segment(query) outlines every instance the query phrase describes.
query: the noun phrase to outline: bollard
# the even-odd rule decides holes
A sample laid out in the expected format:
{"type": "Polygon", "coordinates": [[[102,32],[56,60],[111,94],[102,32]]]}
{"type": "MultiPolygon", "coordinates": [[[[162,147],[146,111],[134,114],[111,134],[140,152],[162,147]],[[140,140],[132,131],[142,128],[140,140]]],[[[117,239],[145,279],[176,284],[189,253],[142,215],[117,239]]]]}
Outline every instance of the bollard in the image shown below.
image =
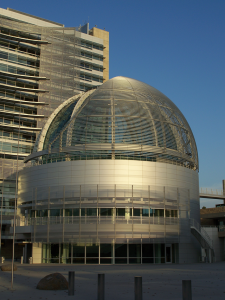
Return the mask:
{"type": "Polygon", "coordinates": [[[68,274],[68,295],[70,296],[74,295],[74,284],[75,272],[73,271],[69,271],[68,274]]]}
{"type": "Polygon", "coordinates": [[[105,274],[98,274],[98,296],[97,294],[98,300],[104,300],[105,298],[105,274]]]}
{"type": "Polygon", "coordinates": [[[23,264],[23,256],[21,256],[21,264],[23,264]]]}
{"type": "Polygon", "coordinates": [[[31,256],[29,259],[29,264],[33,264],[33,258],[31,256]]]}
{"type": "Polygon", "coordinates": [[[135,300],[142,300],[142,278],[141,276],[137,276],[135,277],[134,278],[134,283],[135,287],[134,288],[135,300]]]}
{"type": "Polygon", "coordinates": [[[192,293],[191,284],[191,280],[182,280],[182,290],[183,300],[192,300],[192,293]]]}

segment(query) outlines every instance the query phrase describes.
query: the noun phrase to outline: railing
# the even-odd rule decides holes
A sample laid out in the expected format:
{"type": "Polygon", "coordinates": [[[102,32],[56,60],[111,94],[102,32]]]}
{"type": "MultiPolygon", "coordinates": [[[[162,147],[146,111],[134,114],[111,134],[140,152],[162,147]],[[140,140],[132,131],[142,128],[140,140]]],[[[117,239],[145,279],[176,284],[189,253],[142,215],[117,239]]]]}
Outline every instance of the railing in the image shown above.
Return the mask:
{"type": "Polygon", "coordinates": [[[29,52],[23,51],[17,48],[15,49],[11,48],[13,47],[7,46],[7,47],[1,44],[1,48],[4,48],[8,50],[6,51],[13,51],[20,54],[31,56],[38,57],[39,59],[40,55],[41,54],[36,54],[29,52]]]}
{"type": "Polygon", "coordinates": [[[216,190],[205,188],[201,188],[200,191],[201,194],[207,194],[214,195],[223,196],[224,194],[223,195],[223,190],[217,190],[216,188],[216,190]]]}
{"type": "Polygon", "coordinates": [[[21,218],[16,220],[16,226],[27,226],[40,225],[71,224],[139,224],[162,225],[179,225],[179,219],[175,217],[165,217],[167,218],[161,217],[124,217],[102,216],[98,217],[88,216],[79,217],[73,216],[68,216],[64,217],[58,216],[53,217],[47,217],[25,218],[21,218]]]}
{"type": "Polygon", "coordinates": [[[203,237],[206,241],[212,250],[213,247],[212,242],[212,241],[208,234],[201,226],[196,220],[192,219],[190,219],[190,227],[194,227],[203,237]]]}
{"type": "MultiPolygon", "coordinates": [[[[36,160],[32,160],[32,164],[26,167],[32,167],[34,166],[60,162],[64,161],[89,160],[95,160],[112,159],[112,154],[92,155],[82,155],[84,156],[76,155],[71,156],[63,155],[61,153],[61,156],[45,159],[45,156],[46,155],[39,156],[43,158],[44,158],[44,159],[36,160]]],[[[171,160],[162,158],[158,158],[147,156],[141,156],[117,154],[115,157],[116,160],[130,160],[159,162],[163,162],[178,166],[182,166],[184,167],[192,170],[193,166],[184,162],[180,162],[175,160],[171,160]]]]}

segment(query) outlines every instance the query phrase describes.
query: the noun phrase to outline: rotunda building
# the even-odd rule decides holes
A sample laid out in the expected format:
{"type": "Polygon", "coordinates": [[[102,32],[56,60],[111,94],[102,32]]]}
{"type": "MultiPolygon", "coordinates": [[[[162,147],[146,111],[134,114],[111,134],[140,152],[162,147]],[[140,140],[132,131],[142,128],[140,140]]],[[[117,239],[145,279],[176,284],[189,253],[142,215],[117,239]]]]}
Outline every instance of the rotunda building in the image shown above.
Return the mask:
{"type": "Polygon", "coordinates": [[[78,263],[115,264],[146,263],[190,263],[199,261],[200,246],[190,230],[190,222],[200,222],[198,170],[198,155],[194,136],[184,116],[173,102],[155,88],[136,80],[119,76],[109,80],[96,89],[72,97],[59,106],[49,118],[38,137],[33,153],[26,158],[26,162],[30,161],[32,166],[23,169],[19,175],[19,194],[18,203],[24,226],[17,226],[16,233],[22,233],[25,240],[33,244],[33,261],[37,263],[78,263]]]}

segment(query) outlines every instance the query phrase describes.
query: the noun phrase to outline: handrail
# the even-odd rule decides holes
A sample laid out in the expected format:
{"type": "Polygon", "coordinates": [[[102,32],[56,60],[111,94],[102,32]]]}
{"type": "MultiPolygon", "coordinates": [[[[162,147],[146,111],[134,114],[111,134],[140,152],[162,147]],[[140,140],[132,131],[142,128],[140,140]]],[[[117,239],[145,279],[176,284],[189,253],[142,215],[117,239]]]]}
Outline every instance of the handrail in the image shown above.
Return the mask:
{"type": "Polygon", "coordinates": [[[50,224],[48,225],[57,224],[79,224],[80,221],[82,225],[83,224],[89,224],[93,222],[93,224],[114,224],[118,223],[129,224],[141,224],[160,225],[170,225],[175,226],[179,225],[179,219],[174,217],[174,218],[170,217],[166,218],[162,217],[157,217],[157,216],[149,218],[150,217],[120,216],[69,216],[39,217],[24,217],[24,216],[16,220],[16,226],[28,226],[45,225],[50,224]]]}
{"type": "Polygon", "coordinates": [[[190,227],[194,227],[203,237],[206,241],[212,250],[212,247],[213,249],[212,241],[208,234],[195,219],[190,219],[190,227]]]}
{"type": "Polygon", "coordinates": [[[32,76],[19,74],[17,73],[13,73],[0,70],[0,75],[3,75],[7,77],[14,77],[24,79],[28,79],[36,81],[39,80],[50,80],[45,77],[32,76]]]}
{"type": "Polygon", "coordinates": [[[27,43],[34,44],[51,44],[50,42],[42,40],[29,39],[27,38],[18,37],[6,34],[0,33],[0,37],[3,38],[10,40],[14,40],[15,41],[27,43]]]}
{"type": "Polygon", "coordinates": [[[205,188],[201,188],[199,192],[202,194],[215,195],[223,196],[224,195],[223,190],[219,190],[215,189],[216,190],[205,188]]]}

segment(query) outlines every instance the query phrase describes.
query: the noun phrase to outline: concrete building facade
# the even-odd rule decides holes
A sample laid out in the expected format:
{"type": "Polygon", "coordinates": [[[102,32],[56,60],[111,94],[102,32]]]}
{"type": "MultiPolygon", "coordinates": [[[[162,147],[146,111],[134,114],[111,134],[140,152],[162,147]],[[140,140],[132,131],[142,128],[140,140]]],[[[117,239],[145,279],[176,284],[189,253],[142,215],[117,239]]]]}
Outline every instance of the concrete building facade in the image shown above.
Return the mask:
{"type": "Polygon", "coordinates": [[[1,210],[1,240],[4,246],[11,243],[12,235],[9,230],[14,208],[16,189],[16,171],[24,167],[23,159],[32,153],[36,138],[50,115],[59,105],[72,96],[76,95],[100,85],[108,79],[109,57],[109,35],[107,31],[96,28],[89,30],[89,24],[72,28],[67,28],[60,24],[11,9],[0,9],[0,188],[1,210]]]}
{"type": "MultiPolygon", "coordinates": [[[[200,210],[201,224],[202,227],[207,233],[211,239],[213,244],[214,254],[214,261],[224,261],[225,259],[225,205],[223,204],[218,204],[220,205],[216,205],[216,207],[212,208],[205,208],[200,210]]],[[[206,255],[206,254],[204,250],[202,252],[203,259],[206,255]]]]}

